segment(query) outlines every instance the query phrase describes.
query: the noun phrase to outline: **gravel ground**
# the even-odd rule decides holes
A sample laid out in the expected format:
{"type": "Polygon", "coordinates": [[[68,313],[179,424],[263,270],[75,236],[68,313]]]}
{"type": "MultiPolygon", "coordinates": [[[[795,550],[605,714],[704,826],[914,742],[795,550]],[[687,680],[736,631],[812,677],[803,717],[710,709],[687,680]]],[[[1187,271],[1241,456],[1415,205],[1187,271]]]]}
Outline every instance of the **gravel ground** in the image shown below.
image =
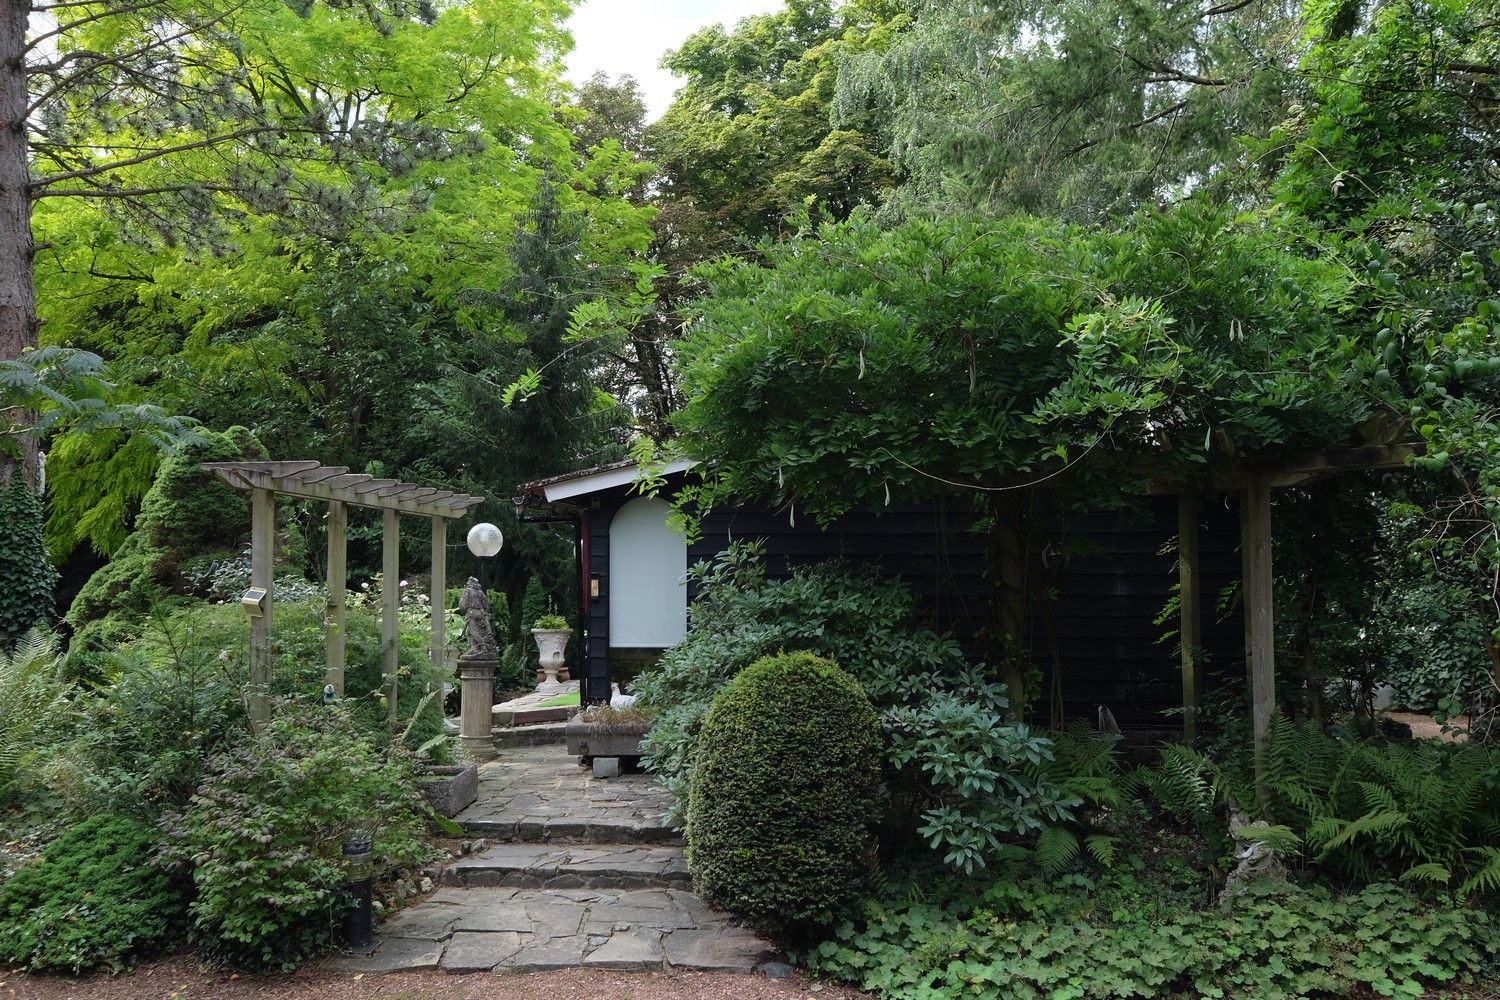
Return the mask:
{"type": "Polygon", "coordinates": [[[318,1000],[669,1000],[857,1000],[868,996],[850,988],[808,982],[800,977],[782,981],[724,973],[661,972],[629,973],[578,969],[522,975],[486,974],[460,976],[434,971],[363,975],[324,972],[311,967],[291,974],[239,976],[202,971],[192,956],[180,956],[145,964],[120,976],[94,975],[79,978],[21,974],[4,976],[0,983],[0,997],[21,1000],[290,1000],[309,997],[318,1000]]]}
{"type": "MultiPolygon", "coordinates": [[[[1388,711],[1383,714],[1388,718],[1411,726],[1413,737],[1417,739],[1425,739],[1438,738],[1446,742],[1460,742],[1464,737],[1458,732],[1444,732],[1442,727],[1429,715],[1419,713],[1399,711],[1388,711]]],[[[1468,726],[1468,717],[1460,716],[1451,721],[1451,726],[1465,731],[1468,726]]]]}

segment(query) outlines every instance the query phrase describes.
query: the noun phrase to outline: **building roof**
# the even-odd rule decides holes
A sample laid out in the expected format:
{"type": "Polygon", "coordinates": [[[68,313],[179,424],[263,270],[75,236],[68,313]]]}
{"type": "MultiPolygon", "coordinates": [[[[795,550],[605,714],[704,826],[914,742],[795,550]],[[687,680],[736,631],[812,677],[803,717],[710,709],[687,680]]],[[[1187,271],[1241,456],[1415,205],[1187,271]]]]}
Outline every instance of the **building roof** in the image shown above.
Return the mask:
{"type": "MultiPolygon", "coordinates": [[[[641,464],[634,460],[625,460],[522,484],[520,488],[524,495],[538,497],[549,503],[587,495],[631,484],[638,478],[641,464]]],[[[652,469],[654,474],[663,476],[684,472],[700,463],[684,459],[670,462],[652,469]]]]}

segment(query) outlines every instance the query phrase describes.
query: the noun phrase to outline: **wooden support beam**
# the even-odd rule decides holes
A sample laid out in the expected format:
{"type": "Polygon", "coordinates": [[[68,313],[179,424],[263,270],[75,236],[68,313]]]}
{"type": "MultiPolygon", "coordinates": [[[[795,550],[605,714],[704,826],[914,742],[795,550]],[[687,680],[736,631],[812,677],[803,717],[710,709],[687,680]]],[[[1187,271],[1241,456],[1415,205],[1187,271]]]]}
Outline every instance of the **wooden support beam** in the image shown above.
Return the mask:
{"type": "Polygon", "coordinates": [[[1191,745],[1198,739],[1202,692],[1202,665],[1200,659],[1202,644],[1202,621],[1199,564],[1199,505],[1196,497],[1181,495],[1178,501],[1179,636],[1181,665],[1184,740],[1191,745]]]}
{"type": "Polygon", "coordinates": [[[1256,782],[1263,809],[1265,804],[1264,780],[1266,741],[1275,701],[1274,668],[1274,624],[1271,516],[1271,484],[1266,476],[1254,478],[1241,496],[1242,512],[1242,602],[1246,622],[1247,662],[1249,674],[1255,755],[1256,782]]]}
{"type": "Polygon", "coordinates": [[[399,515],[396,510],[386,509],[383,513],[382,552],[382,604],[381,623],[383,684],[388,700],[388,721],[393,732],[397,726],[397,708],[399,651],[397,622],[400,598],[399,533],[399,515]]]}
{"type": "Polygon", "coordinates": [[[302,473],[284,478],[274,478],[254,469],[246,471],[227,463],[206,463],[204,467],[210,469],[228,484],[240,489],[264,488],[282,494],[301,498],[328,501],[337,500],[352,505],[384,509],[391,508],[403,513],[454,519],[462,517],[468,508],[481,502],[482,498],[465,494],[436,491],[430,495],[419,491],[427,489],[389,480],[376,480],[364,474],[342,474],[324,479],[316,478],[320,471],[302,473]]]}
{"type": "Polygon", "coordinates": [[[431,659],[434,667],[440,670],[444,669],[446,658],[445,616],[446,604],[446,536],[447,520],[441,517],[433,517],[431,521],[431,582],[430,586],[431,644],[431,659]]]}
{"type": "Polygon", "coordinates": [[[270,720],[270,705],[269,696],[272,677],[270,646],[274,601],[273,585],[275,530],[275,496],[269,489],[255,489],[252,493],[251,587],[263,590],[265,594],[258,613],[251,616],[250,643],[250,689],[248,699],[248,709],[252,726],[258,728],[270,720]]]}
{"type": "Polygon", "coordinates": [[[331,501],[329,505],[327,527],[327,542],[328,594],[325,618],[325,639],[326,683],[330,684],[339,696],[343,696],[346,658],[347,554],[347,508],[342,501],[331,501]]]}

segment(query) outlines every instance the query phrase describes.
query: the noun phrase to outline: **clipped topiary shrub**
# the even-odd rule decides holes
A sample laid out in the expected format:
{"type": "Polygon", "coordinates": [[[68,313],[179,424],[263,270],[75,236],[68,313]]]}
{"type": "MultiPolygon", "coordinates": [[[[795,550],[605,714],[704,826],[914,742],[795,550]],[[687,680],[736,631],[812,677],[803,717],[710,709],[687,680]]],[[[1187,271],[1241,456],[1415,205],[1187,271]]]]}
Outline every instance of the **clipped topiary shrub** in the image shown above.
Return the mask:
{"type": "Polygon", "coordinates": [[[872,828],[880,810],[882,749],[878,717],[857,681],[832,662],[805,652],[764,657],[743,671],[715,697],[701,735],[690,793],[687,829],[687,856],[696,889],[707,902],[735,913],[759,928],[796,936],[833,923],[868,889],[875,862],[872,828]]]}
{"type": "Polygon", "coordinates": [[[0,887],[0,961],[9,966],[79,970],[100,966],[120,969],[138,956],[174,943],[185,925],[186,899],[180,885],[154,862],[156,831],[139,821],[115,816],[95,816],[71,827],[47,848],[42,859],[19,870],[0,887]]]}

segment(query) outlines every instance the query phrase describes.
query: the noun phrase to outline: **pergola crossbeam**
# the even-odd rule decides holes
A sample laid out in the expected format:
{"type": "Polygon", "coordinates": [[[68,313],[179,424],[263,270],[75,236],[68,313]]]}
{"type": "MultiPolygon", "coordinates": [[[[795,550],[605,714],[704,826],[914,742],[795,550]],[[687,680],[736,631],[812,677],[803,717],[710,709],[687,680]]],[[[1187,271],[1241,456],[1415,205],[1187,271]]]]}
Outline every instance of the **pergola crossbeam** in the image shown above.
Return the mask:
{"type": "Polygon", "coordinates": [[[235,488],[243,490],[266,489],[285,495],[373,508],[394,510],[399,513],[450,519],[462,518],[469,508],[481,502],[481,497],[387,479],[379,479],[363,474],[352,474],[342,467],[327,467],[315,462],[239,462],[205,463],[204,467],[235,488]]]}

